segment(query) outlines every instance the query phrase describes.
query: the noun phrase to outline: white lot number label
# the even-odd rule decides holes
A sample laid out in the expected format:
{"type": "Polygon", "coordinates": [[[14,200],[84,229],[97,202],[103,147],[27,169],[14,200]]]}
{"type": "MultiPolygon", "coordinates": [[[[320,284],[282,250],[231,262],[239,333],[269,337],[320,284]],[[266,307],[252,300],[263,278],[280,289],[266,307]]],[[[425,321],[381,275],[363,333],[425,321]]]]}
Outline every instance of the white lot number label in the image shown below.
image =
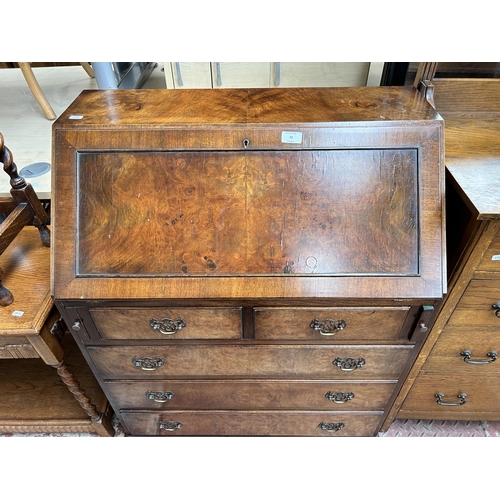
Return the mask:
{"type": "Polygon", "coordinates": [[[492,258],[493,261],[500,261],[500,255],[493,255],[492,258]]]}
{"type": "Polygon", "coordinates": [[[281,140],[282,143],[297,144],[301,144],[302,142],[302,132],[301,132],[282,131],[281,140]]]}

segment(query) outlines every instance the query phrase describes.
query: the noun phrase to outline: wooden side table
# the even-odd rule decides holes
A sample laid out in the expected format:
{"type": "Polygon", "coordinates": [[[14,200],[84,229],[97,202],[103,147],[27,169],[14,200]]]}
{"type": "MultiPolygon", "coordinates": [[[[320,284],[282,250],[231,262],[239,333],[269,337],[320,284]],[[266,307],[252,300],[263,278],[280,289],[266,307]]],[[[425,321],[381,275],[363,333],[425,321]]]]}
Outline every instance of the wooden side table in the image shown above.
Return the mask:
{"type": "Polygon", "coordinates": [[[35,432],[83,432],[96,433],[101,436],[114,436],[114,430],[110,420],[111,411],[107,401],[89,369],[80,359],[79,349],[73,349],[71,336],[61,344],[66,327],[53,303],[50,293],[50,248],[42,245],[37,229],[26,225],[0,257],[0,267],[4,270],[3,282],[13,292],[14,300],[12,304],[0,308],[0,432],[30,433],[35,432]],[[67,345],[72,357],[62,348],[67,345]],[[78,382],[69,367],[78,374],[78,382]],[[41,358],[44,363],[32,358],[41,358]],[[85,390],[81,385],[85,381],[85,390]]]}

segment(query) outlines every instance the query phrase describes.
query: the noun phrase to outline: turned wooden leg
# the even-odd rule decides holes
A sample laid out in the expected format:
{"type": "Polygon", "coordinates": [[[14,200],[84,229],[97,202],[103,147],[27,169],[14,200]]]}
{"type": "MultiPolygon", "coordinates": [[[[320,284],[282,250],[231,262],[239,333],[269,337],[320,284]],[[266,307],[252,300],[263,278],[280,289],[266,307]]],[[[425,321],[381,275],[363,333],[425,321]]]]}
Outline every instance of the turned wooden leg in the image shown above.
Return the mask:
{"type": "Polygon", "coordinates": [[[53,120],[56,118],[56,115],[52,108],[50,104],[43,93],[36,79],[29,62],[18,62],[19,66],[25,78],[28,85],[34,96],[44,113],[48,120],[53,120]]]}
{"type": "Polygon", "coordinates": [[[91,402],[89,397],[88,399],[85,392],[80,386],[79,382],[76,381],[73,375],[66,366],[63,359],[59,364],[52,365],[57,371],[62,380],[87,414],[91,419],[93,421],[101,421],[102,415],[91,402]]]}
{"type": "Polygon", "coordinates": [[[95,77],[94,72],[91,66],[88,62],[80,62],[81,66],[82,66],[89,76],[89,77],[93,78],[95,77]]]}
{"type": "Polygon", "coordinates": [[[4,307],[9,305],[13,302],[14,298],[12,294],[8,288],[3,285],[2,280],[4,272],[0,267],[0,306],[4,307]]]}

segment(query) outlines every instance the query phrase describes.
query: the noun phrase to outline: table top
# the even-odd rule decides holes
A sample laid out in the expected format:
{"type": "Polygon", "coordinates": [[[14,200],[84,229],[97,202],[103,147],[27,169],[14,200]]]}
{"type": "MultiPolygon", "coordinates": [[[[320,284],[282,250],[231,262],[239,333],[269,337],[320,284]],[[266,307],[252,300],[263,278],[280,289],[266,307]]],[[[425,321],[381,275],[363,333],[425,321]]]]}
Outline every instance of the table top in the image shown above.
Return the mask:
{"type": "Polygon", "coordinates": [[[4,272],[3,283],[12,293],[14,297],[13,303],[8,306],[0,307],[0,340],[4,335],[39,333],[51,310],[53,303],[50,292],[50,248],[43,245],[39,236],[38,230],[32,226],[26,225],[0,257],[0,267],[4,272]]]}
{"type": "Polygon", "coordinates": [[[478,220],[500,219],[500,113],[490,112],[453,113],[447,112],[444,117],[445,121],[445,145],[446,167],[458,185],[478,220]]]}

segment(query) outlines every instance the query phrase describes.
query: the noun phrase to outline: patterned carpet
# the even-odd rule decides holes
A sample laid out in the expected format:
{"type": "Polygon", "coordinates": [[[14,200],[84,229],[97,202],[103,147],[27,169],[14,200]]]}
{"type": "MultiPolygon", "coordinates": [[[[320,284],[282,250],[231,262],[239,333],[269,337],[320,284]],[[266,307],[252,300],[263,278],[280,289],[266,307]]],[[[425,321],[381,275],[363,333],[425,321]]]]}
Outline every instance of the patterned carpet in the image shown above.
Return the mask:
{"type": "Polygon", "coordinates": [[[379,434],[379,437],[500,437],[500,422],[470,421],[454,421],[432,420],[412,420],[407,419],[403,420],[395,420],[387,432],[379,434]]]}

